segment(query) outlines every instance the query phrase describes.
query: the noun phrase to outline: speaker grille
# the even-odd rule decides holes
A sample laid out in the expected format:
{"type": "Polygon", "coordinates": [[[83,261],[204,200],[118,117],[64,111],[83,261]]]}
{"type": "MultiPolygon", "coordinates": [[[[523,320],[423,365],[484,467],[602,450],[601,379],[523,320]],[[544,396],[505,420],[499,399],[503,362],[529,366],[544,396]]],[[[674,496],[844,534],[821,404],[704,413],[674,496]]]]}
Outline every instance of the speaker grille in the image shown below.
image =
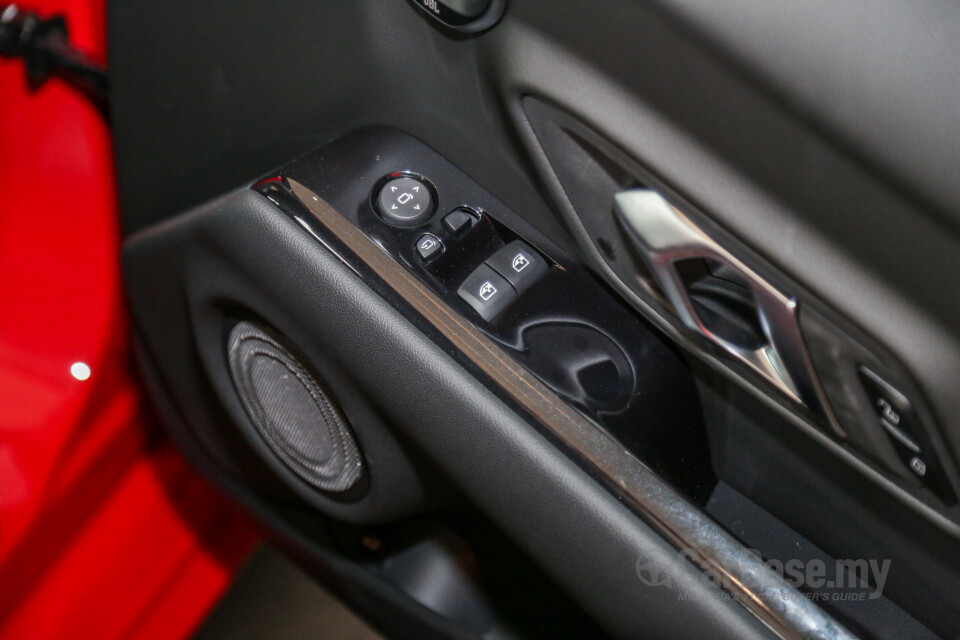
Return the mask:
{"type": "Polygon", "coordinates": [[[268,446],[290,470],[315,487],[327,492],[342,493],[355,486],[363,475],[363,460],[346,418],[328,388],[305,362],[304,358],[274,331],[248,321],[240,321],[231,330],[228,341],[228,361],[234,383],[243,405],[257,431],[268,446]]]}

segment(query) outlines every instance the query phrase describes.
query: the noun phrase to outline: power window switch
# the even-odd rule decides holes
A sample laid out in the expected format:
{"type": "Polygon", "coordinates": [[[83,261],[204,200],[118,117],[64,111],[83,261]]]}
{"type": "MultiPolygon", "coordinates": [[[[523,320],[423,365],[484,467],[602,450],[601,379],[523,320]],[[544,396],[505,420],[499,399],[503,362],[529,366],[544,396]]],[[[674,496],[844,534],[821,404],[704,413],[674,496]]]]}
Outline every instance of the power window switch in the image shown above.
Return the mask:
{"type": "Polygon", "coordinates": [[[489,322],[498,315],[518,297],[517,293],[507,280],[502,277],[484,263],[470,274],[458,290],[458,295],[479,313],[483,319],[489,322]]]}
{"type": "Polygon", "coordinates": [[[546,262],[540,255],[521,240],[516,240],[497,251],[492,257],[486,260],[486,264],[506,279],[521,294],[530,288],[547,272],[549,268],[546,262]]]}

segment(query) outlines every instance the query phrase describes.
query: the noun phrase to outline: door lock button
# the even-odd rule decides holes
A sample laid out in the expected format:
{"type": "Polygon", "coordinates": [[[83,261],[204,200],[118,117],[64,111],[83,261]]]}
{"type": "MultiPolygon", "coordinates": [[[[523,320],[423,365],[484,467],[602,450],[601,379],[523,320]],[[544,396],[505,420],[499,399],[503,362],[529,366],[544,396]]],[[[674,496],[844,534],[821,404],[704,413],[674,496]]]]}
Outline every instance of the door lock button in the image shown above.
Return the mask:
{"type": "Polygon", "coordinates": [[[427,233],[421,236],[417,241],[416,246],[416,250],[421,259],[425,262],[430,262],[441,255],[444,251],[444,247],[442,243],[435,235],[427,233]]]}
{"type": "Polygon", "coordinates": [[[544,259],[521,240],[516,240],[499,250],[490,258],[485,263],[505,278],[521,294],[527,290],[547,272],[549,267],[544,259]]]}
{"type": "Polygon", "coordinates": [[[502,277],[487,265],[483,264],[473,271],[467,278],[458,290],[458,295],[469,304],[487,321],[491,321],[519,296],[507,280],[502,277]]]}
{"type": "Polygon", "coordinates": [[[387,221],[400,226],[416,226],[427,219],[433,211],[433,200],[430,187],[423,182],[413,177],[403,176],[388,181],[381,188],[377,197],[378,210],[387,221]]]}

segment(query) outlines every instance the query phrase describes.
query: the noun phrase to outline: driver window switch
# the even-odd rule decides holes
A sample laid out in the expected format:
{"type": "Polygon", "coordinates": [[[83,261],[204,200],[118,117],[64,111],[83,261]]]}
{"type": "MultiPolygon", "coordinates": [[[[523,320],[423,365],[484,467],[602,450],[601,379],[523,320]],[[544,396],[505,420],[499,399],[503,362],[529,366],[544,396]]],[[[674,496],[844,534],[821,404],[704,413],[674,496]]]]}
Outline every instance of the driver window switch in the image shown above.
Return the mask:
{"type": "Polygon", "coordinates": [[[458,295],[479,313],[488,322],[492,320],[514,301],[518,298],[518,294],[509,282],[484,263],[470,274],[458,290],[458,295]]]}
{"type": "Polygon", "coordinates": [[[516,240],[497,251],[492,257],[486,260],[486,264],[502,276],[521,294],[527,290],[545,274],[549,268],[545,260],[540,255],[521,240],[516,240]]]}

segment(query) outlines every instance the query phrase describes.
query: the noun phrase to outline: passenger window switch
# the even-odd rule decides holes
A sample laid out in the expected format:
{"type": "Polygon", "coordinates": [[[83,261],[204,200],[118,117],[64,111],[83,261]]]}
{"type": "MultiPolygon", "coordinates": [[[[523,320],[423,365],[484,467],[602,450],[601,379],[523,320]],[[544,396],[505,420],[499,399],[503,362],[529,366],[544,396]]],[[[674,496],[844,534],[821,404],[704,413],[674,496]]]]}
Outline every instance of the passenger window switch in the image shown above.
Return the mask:
{"type": "Polygon", "coordinates": [[[506,279],[521,294],[527,290],[545,274],[549,268],[546,262],[540,255],[521,240],[516,240],[499,250],[490,258],[486,260],[486,264],[506,279]]]}
{"type": "Polygon", "coordinates": [[[458,295],[479,313],[484,320],[491,321],[519,296],[510,283],[484,263],[470,274],[458,290],[458,295]]]}

